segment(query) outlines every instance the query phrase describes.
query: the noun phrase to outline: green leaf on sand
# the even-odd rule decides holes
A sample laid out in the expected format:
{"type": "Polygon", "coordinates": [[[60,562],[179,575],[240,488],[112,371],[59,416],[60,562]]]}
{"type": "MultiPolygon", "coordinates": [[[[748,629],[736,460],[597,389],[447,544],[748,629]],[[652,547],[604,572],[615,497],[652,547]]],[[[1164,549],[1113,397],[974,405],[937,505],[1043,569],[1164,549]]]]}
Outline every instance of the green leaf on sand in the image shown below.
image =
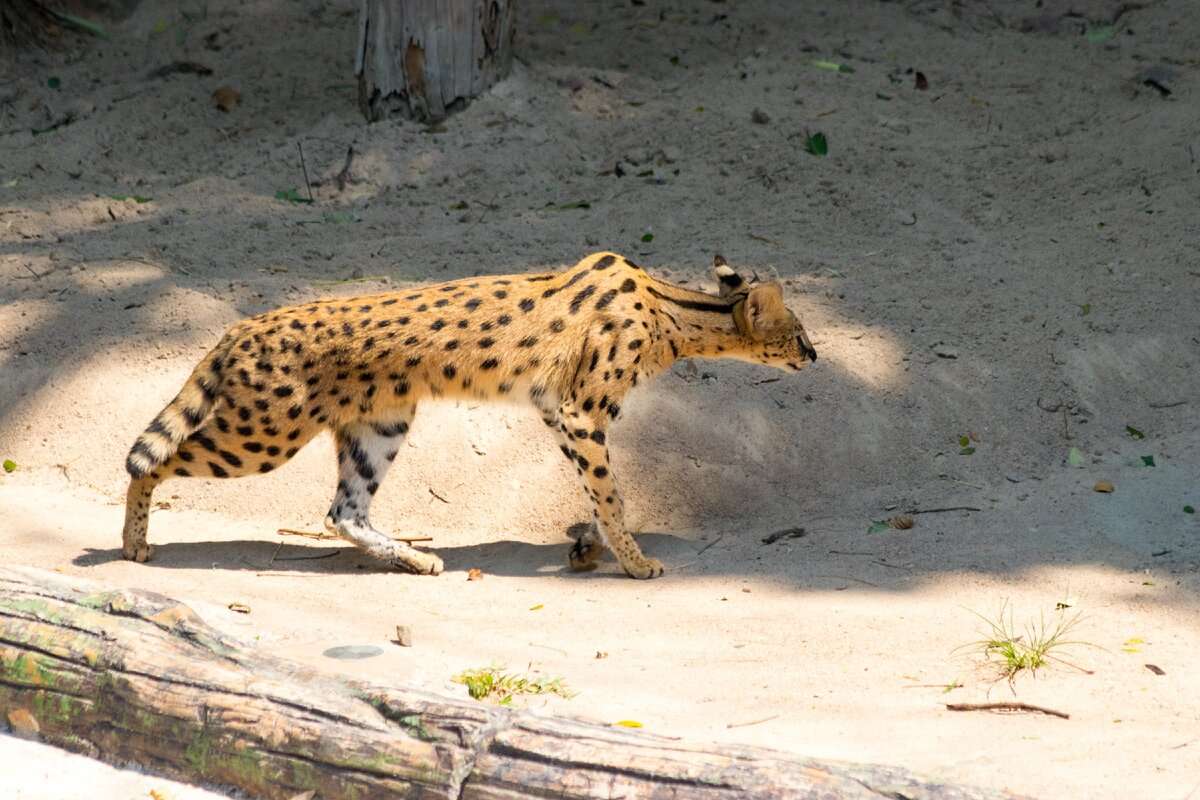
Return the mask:
{"type": "Polygon", "coordinates": [[[1083,462],[1083,454],[1075,447],[1071,447],[1068,456],[1068,461],[1071,466],[1076,467],[1082,466],[1083,462]]]}
{"type": "Polygon", "coordinates": [[[833,71],[844,74],[853,73],[854,69],[850,66],[831,61],[818,59],[813,59],[808,62],[808,65],[818,68],[833,71]]]}
{"type": "Polygon", "coordinates": [[[1195,508],[1190,505],[1185,505],[1183,508],[1184,513],[1191,514],[1195,514],[1195,508]]]}
{"type": "Polygon", "coordinates": [[[652,242],[655,236],[651,233],[645,233],[641,238],[641,242],[646,243],[652,242]]]}
{"type": "Polygon", "coordinates": [[[291,188],[286,190],[277,190],[274,196],[276,200],[282,200],[297,203],[308,204],[312,204],[314,200],[301,196],[296,188],[291,188]]]}
{"type": "Polygon", "coordinates": [[[1127,425],[1125,428],[1125,432],[1134,438],[1139,440],[1145,438],[1145,434],[1141,431],[1131,426],[1127,425]]]}
{"type": "Polygon", "coordinates": [[[17,468],[18,465],[14,461],[10,459],[4,460],[2,465],[5,472],[10,473],[14,472],[17,468]]]}
{"type": "Polygon", "coordinates": [[[867,531],[868,534],[875,534],[890,529],[890,526],[885,522],[874,522],[869,527],[867,531]]]}
{"type": "Polygon", "coordinates": [[[60,20],[81,30],[95,37],[106,41],[110,38],[105,28],[101,25],[74,15],[58,11],[51,10],[60,20]]]}
{"type": "Polygon", "coordinates": [[[1154,456],[1152,455],[1142,456],[1140,460],[1143,466],[1150,467],[1156,467],[1154,456]]]}
{"type": "Polygon", "coordinates": [[[828,152],[827,138],[824,134],[819,132],[811,134],[806,132],[803,148],[805,151],[815,156],[826,156],[828,152]]]}

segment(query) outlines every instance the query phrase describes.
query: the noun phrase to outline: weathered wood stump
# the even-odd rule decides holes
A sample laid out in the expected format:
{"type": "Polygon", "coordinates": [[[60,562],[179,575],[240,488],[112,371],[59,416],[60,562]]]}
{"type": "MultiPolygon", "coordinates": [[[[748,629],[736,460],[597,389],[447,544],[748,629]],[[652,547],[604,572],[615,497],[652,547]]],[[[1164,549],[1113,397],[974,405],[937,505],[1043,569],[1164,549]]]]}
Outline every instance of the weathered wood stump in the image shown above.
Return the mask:
{"type": "Polygon", "coordinates": [[[396,115],[428,123],[439,121],[451,111],[457,110],[510,72],[516,19],[515,0],[365,0],[360,19],[360,35],[356,63],[360,107],[370,122],[396,115]]]}
{"type": "Polygon", "coordinates": [[[311,789],[321,798],[463,798],[509,800],[520,797],[602,798],[910,798],[978,800],[1011,795],[926,782],[902,770],[884,767],[829,764],[768,751],[745,748],[708,749],[579,721],[547,718],[409,689],[338,679],[260,652],[207,626],[185,605],[151,592],[111,588],[31,568],[0,567],[0,718],[16,732],[115,763],[133,763],[183,779],[232,786],[256,797],[287,798],[311,789]]]}

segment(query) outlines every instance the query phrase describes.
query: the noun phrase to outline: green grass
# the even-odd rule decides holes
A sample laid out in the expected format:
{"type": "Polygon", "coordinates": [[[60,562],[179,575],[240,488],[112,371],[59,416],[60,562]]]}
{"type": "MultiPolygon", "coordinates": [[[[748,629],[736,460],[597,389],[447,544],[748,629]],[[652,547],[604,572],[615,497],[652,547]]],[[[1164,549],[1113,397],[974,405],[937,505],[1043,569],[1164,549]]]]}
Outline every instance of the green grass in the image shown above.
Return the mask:
{"type": "Polygon", "coordinates": [[[1097,646],[1087,642],[1070,639],[1069,634],[1081,620],[1080,612],[1068,618],[1061,608],[1057,613],[1057,619],[1048,623],[1043,613],[1037,623],[1029,622],[1018,629],[1012,609],[1005,599],[995,618],[971,611],[983,621],[982,639],[962,645],[955,650],[970,650],[982,656],[986,664],[999,669],[1000,676],[1011,683],[1018,674],[1027,671],[1032,675],[1052,661],[1075,667],[1058,655],[1065,648],[1082,645],[1097,646]]]}
{"type": "Polygon", "coordinates": [[[531,677],[529,673],[519,674],[505,672],[507,665],[492,665],[485,668],[465,670],[461,673],[453,677],[454,681],[465,685],[471,697],[480,700],[490,700],[500,705],[509,705],[515,695],[524,695],[555,694],[567,699],[574,697],[575,693],[568,690],[561,677],[551,678],[544,676],[531,677]]]}

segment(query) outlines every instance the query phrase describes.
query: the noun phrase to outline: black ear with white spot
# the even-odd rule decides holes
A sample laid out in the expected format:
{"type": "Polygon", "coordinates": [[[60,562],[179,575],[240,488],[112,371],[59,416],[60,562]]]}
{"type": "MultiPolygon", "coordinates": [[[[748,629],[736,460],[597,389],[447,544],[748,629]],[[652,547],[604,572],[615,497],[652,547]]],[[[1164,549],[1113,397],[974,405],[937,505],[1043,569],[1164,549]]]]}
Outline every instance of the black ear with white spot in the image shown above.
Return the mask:
{"type": "Polygon", "coordinates": [[[749,290],[749,286],[745,280],[732,269],[721,255],[717,254],[714,259],[714,274],[718,282],[720,297],[733,297],[746,294],[749,290]]]}

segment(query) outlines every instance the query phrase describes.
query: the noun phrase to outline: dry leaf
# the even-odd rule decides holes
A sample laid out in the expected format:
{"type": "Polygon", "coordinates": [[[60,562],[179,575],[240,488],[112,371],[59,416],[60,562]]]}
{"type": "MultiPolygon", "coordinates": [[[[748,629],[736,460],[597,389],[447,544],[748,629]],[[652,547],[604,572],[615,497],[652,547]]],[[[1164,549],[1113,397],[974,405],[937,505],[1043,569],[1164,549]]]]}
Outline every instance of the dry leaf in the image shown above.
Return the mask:
{"type": "Polygon", "coordinates": [[[1093,490],[1100,493],[1110,493],[1114,492],[1114,486],[1109,480],[1100,480],[1094,485],[1093,490]]]}
{"type": "Polygon", "coordinates": [[[644,727],[642,723],[632,720],[621,720],[614,724],[620,726],[632,728],[640,728],[644,727]]]}
{"type": "Polygon", "coordinates": [[[980,435],[974,431],[969,431],[968,434],[970,440],[976,443],[980,443],[981,439],[980,435]]]}
{"type": "Polygon", "coordinates": [[[470,581],[479,581],[483,579],[483,574],[481,570],[477,568],[473,568],[469,570],[467,579],[470,581]]]}
{"type": "Polygon", "coordinates": [[[243,614],[250,614],[251,610],[248,605],[238,602],[230,602],[227,607],[232,611],[243,614]]]}
{"type": "Polygon", "coordinates": [[[237,105],[241,98],[240,94],[236,90],[226,85],[213,91],[212,96],[217,108],[225,112],[229,112],[237,105]]]}
{"type": "Polygon", "coordinates": [[[149,794],[152,800],[173,800],[173,795],[164,790],[155,788],[150,790],[149,794]]]}
{"type": "Polygon", "coordinates": [[[603,651],[597,651],[595,657],[597,659],[604,659],[608,657],[608,653],[603,651]]]}
{"type": "Polygon", "coordinates": [[[887,525],[898,530],[906,530],[912,528],[915,523],[911,516],[899,516],[887,520],[887,525]]]}

